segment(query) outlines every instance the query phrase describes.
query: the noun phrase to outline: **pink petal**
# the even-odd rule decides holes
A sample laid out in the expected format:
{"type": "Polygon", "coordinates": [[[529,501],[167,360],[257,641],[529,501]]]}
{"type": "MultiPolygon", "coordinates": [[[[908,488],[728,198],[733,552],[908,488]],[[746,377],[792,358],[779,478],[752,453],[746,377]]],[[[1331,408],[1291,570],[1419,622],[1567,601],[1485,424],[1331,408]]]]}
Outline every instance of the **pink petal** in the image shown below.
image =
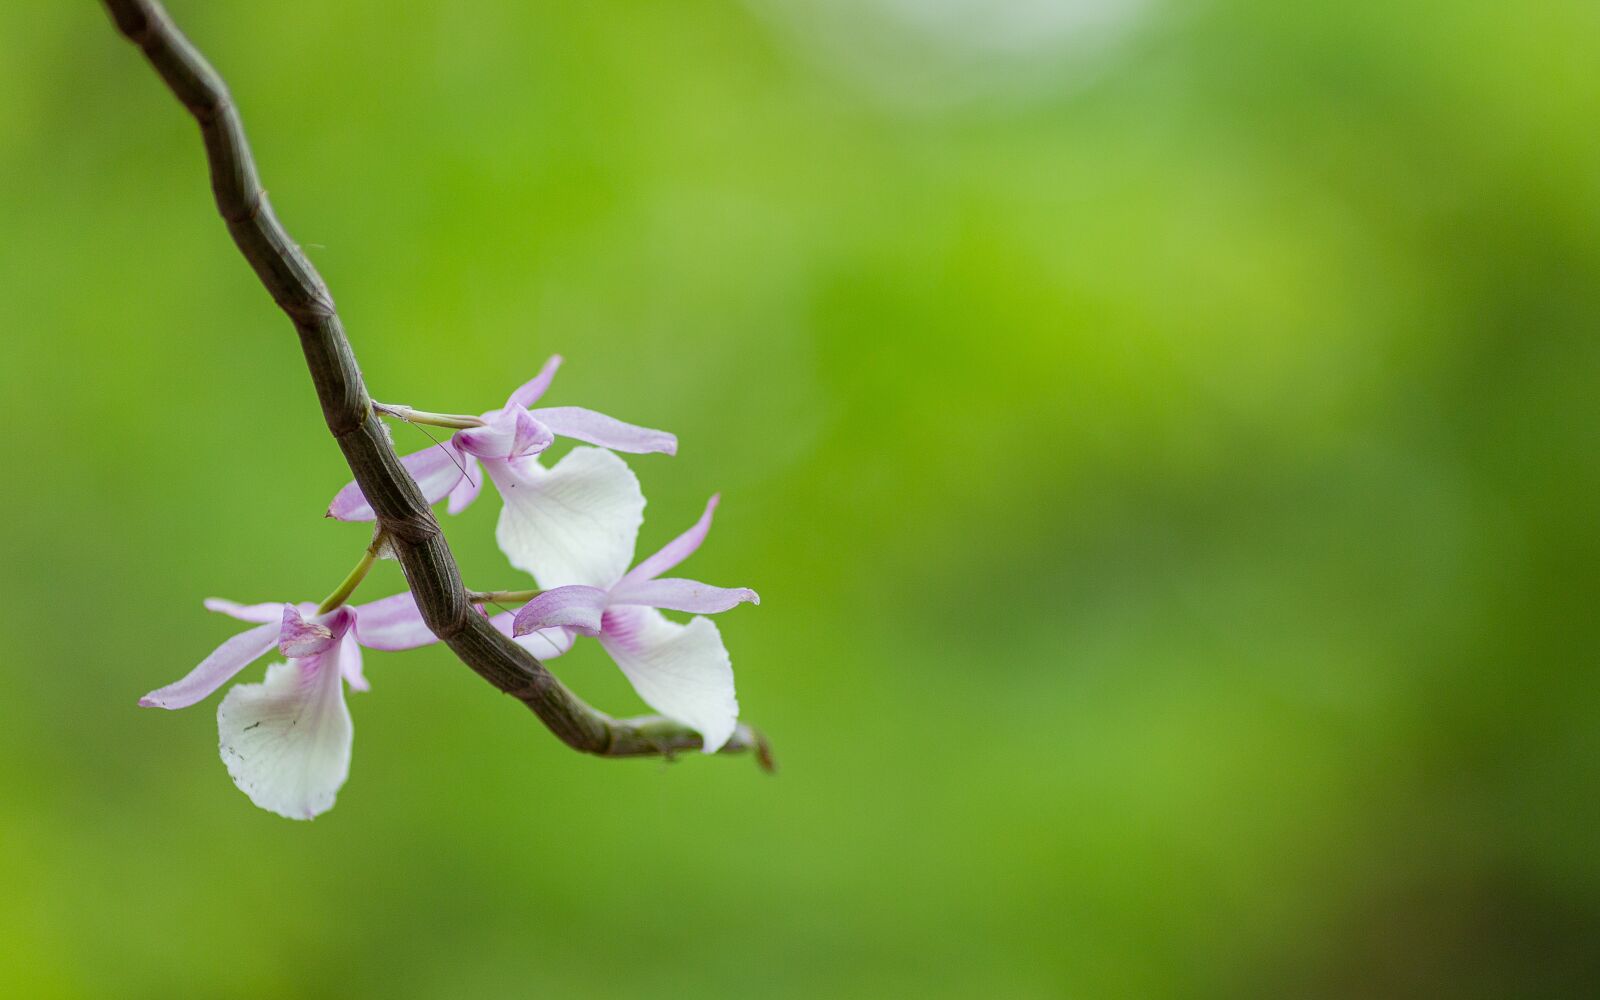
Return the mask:
{"type": "Polygon", "coordinates": [[[139,700],[140,706],[180,709],[197,703],[219,688],[250,663],[264,654],[275,645],[281,627],[277,623],[269,623],[240,633],[226,640],[187,675],[179,681],[151,692],[139,700]]]}
{"type": "Polygon", "coordinates": [[[352,615],[348,608],[339,608],[318,620],[307,621],[295,605],[284,604],[278,644],[280,650],[286,657],[305,657],[324,652],[336,644],[350,627],[352,615]]]}
{"type": "Polygon", "coordinates": [[[465,472],[461,479],[449,494],[447,508],[448,512],[453,515],[461,513],[476,500],[481,490],[484,474],[476,457],[462,451],[465,468],[465,472]]]}
{"type": "Polygon", "coordinates": [[[437,639],[423,622],[412,593],[405,592],[352,608],[355,618],[354,632],[361,645],[373,649],[391,651],[411,649],[435,643],[437,639]]]}
{"type": "Polygon", "coordinates": [[[525,414],[527,410],[508,408],[484,414],[485,425],[459,431],[451,438],[461,450],[481,458],[502,459],[512,455],[517,438],[518,414],[525,414]]]}
{"type": "Polygon", "coordinates": [[[570,628],[587,635],[598,635],[601,629],[601,620],[608,598],[607,592],[594,587],[574,585],[557,588],[538,595],[515,614],[513,636],[519,636],[540,630],[559,626],[570,628]]]}
{"type": "MultiPolygon", "coordinates": [[[[416,481],[429,505],[435,503],[450,493],[463,475],[464,463],[457,447],[451,439],[404,457],[401,462],[416,481]]],[[[345,521],[373,521],[376,516],[356,483],[352,482],[341,489],[329,507],[328,516],[345,521]]]]}
{"type": "Polygon", "coordinates": [[[643,608],[613,608],[605,613],[601,643],[644,701],[661,713],[696,729],[702,735],[704,751],[713,753],[728,740],[736,728],[738,712],[731,661],[714,622],[698,616],[685,626],[668,620],[657,611],[643,608]]]}
{"type": "Polygon", "coordinates": [[[568,406],[537,409],[531,414],[556,434],[619,451],[630,453],[660,453],[675,455],[677,448],[677,438],[670,433],[629,424],[592,410],[568,406]]]}
{"type": "Polygon", "coordinates": [[[560,355],[553,355],[545,364],[537,376],[513,392],[508,399],[507,406],[514,406],[524,409],[531,406],[546,392],[563,360],[560,355]]]}
{"type": "Polygon", "coordinates": [[[692,580],[668,578],[623,583],[613,592],[611,598],[611,605],[638,605],[685,612],[706,614],[726,611],[743,602],[759,604],[761,599],[753,590],[746,588],[720,588],[692,580]]]}
{"type": "Polygon", "coordinates": [[[515,434],[509,457],[522,457],[542,453],[554,442],[553,431],[528,411],[518,409],[515,418],[515,434]]]}
{"type": "Polygon", "coordinates": [[[710,498],[703,514],[693,527],[670,542],[655,554],[641,562],[620,581],[614,590],[655,578],[678,565],[698,549],[708,534],[714,512],[720,501],[720,493],[710,498]]]}
{"type": "Polygon", "coordinates": [[[283,602],[274,602],[246,605],[224,599],[214,598],[206,598],[203,605],[207,610],[227,615],[235,619],[257,623],[280,622],[282,617],[283,602]]]}
{"type": "Polygon", "coordinates": [[[359,642],[355,630],[351,629],[345,633],[340,645],[339,660],[340,668],[346,682],[355,690],[365,692],[370,690],[370,683],[365,679],[363,669],[363,658],[359,642]]]}
{"type": "Polygon", "coordinates": [[[559,657],[570,649],[575,640],[575,634],[570,630],[558,627],[529,633],[522,636],[513,636],[514,613],[507,611],[491,617],[489,622],[499,631],[542,660],[549,660],[559,657]]]}

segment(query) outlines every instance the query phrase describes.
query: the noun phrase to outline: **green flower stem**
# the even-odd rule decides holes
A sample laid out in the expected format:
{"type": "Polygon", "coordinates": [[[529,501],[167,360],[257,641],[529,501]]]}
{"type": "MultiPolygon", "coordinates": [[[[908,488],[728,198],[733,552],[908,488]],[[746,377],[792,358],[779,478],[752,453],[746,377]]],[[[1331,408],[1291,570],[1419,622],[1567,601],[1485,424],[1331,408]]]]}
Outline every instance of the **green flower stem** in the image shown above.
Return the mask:
{"type": "Polygon", "coordinates": [[[384,540],[384,534],[380,528],[357,564],[340,584],[319,606],[316,613],[319,615],[328,613],[344,604],[362,582],[377,559],[379,551],[384,540]]]}

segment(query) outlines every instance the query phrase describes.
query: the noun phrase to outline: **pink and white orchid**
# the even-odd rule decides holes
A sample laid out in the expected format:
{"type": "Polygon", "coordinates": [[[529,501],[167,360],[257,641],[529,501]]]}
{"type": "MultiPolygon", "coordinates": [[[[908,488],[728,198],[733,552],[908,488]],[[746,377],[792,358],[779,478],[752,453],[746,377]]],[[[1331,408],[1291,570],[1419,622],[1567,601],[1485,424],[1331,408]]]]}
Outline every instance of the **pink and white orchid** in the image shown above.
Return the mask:
{"type": "MultiPolygon", "coordinates": [[[[676,438],[574,407],[529,409],[546,391],[561,360],[553,356],[537,377],[512,393],[504,407],[478,418],[428,414],[392,406],[379,408],[403,418],[461,428],[447,442],[402,459],[430,503],[449,497],[449,511],[458,513],[477,498],[482,473],[493,480],[503,500],[496,538],[513,565],[532,574],[543,591],[519,611],[490,617],[493,626],[542,659],[563,655],[580,634],[596,636],[645,701],[663,714],[698,731],[706,752],[718,751],[736,731],[738,710],[730,661],[716,625],[702,616],[760,600],[753,590],[720,588],[689,580],[660,578],[702,545],[719,499],[713,496],[696,526],[629,571],[645,504],[637,477],[611,449],[674,454],[676,438]],[[604,447],[578,446],[548,469],[537,458],[559,433],[604,447]],[[669,620],[658,609],[696,613],[686,625],[669,620]]],[[[144,696],[140,705],[178,710],[201,701],[275,646],[288,660],[270,665],[263,682],[235,686],[218,706],[220,751],[231,777],[256,805],[289,818],[309,819],[331,808],[349,772],[353,732],[343,686],[367,690],[360,649],[403,650],[433,643],[410,592],[359,606],[341,606],[322,614],[314,604],[241,604],[211,598],[207,608],[257,625],[227,640],[183,679],[144,696]]],[[[353,482],[338,493],[328,513],[343,520],[373,520],[375,514],[353,482]]],[[[345,599],[382,550],[381,535],[328,604],[345,599]]]]}
{"type": "MultiPolygon", "coordinates": [[[[622,452],[676,454],[677,438],[669,433],[629,424],[581,407],[532,407],[547,391],[563,359],[557,354],[549,359],[537,376],[511,393],[503,407],[480,414],[481,425],[459,430],[443,443],[406,456],[402,460],[430,504],[449,497],[448,512],[458,514],[476,499],[481,489],[480,460],[503,491],[510,468],[547,450],[558,435],[622,452]]],[[[372,521],[376,516],[355,482],[350,482],[336,495],[327,514],[345,521],[372,521]]],[[[393,406],[383,409],[405,420],[415,412],[409,408],[393,406]]]]}
{"type": "Polygon", "coordinates": [[[291,819],[309,819],[332,808],[337,792],[348,776],[353,732],[342,684],[364,692],[370,688],[362,672],[361,646],[381,650],[406,650],[437,641],[421,620],[411,593],[404,593],[359,606],[344,606],[317,616],[315,604],[241,604],[208,598],[206,608],[258,625],[225,641],[185,677],[140,699],[140,706],[179,709],[199,703],[276,645],[288,662],[269,665],[264,683],[238,685],[228,692],[218,708],[219,749],[233,781],[257,806],[291,819]]]}
{"type": "MultiPolygon", "coordinates": [[[[609,448],[630,452],[675,454],[677,443],[673,434],[630,425],[590,410],[573,407],[527,408],[544,396],[562,360],[558,354],[547,362],[538,376],[512,393],[504,407],[481,415],[484,426],[462,429],[444,443],[402,459],[430,504],[448,496],[450,513],[459,513],[477,498],[485,471],[504,500],[496,531],[503,548],[527,556],[513,565],[563,583],[585,582],[622,571],[643,517],[645,501],[635,474],[609,448]],[[546,469],[537,459],[558,434],[604,447],[576,447],[552,467],[546,469]],[[622,563],[614,566],[608,555],[623,550],[622,563]]],[[[341,490],[330,507],[329,515],[342,520],[371,520],[376,516],[353,481],[341,490]]]]}
{"type": "Polygon", "coordinates": [[[538,568],[545,551],[518,546],[519,538],[501,538],[501,546],[514,564],[530,570],[545,591],[515,613],[513,635],[550,637],[562,633],[595,636],[646,703],[665,715],[699,731],[705,752],[720,750],[736,729],[738,709],[730,658],[714,622],[698,615],[726,611],[743,602],[759,604],[759,595],[747,588],[719,588],[688,579],[660,578],[699,548],[708,533],[719,498],[713,495],[697,524],[631,570],[626,569],[634,554],[636,531],[624,539],[614,539],[608,549],[591,553],[589,579],[576,582],[571,572],[552,574],[538,568]],[[686,624],[670,621],[657,608],[697,614],[686,624]]]}

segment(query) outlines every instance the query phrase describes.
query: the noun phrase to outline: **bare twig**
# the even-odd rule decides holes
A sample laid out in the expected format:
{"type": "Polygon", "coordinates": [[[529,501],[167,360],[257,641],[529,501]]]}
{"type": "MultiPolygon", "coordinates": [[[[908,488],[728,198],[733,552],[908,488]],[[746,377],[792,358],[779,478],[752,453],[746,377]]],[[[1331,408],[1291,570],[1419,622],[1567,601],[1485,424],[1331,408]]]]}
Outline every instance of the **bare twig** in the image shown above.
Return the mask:
{"type": "MultiPolygon", "coordinates": [[[[498,689],[524,702],[564,743],[582,752],[611,757],[670,755],[702,746],[699,733],[659,716],[620,721],[590,707],[556,680],[533,655],[495,629],[473,605],[440,527],[411,476],[404,470],[374,409],[329,292],[320,275],[278,221],[261,186],[238,113],[221,78],[155,0],[103,0],[120,32],[139,46],[166,84],[198,122],[206,150],[216,204],[235,242],[277,304],[293,321],[327,424],[397,556],[425,623],[461,660],[498,689]]],[[[771,769],[771,755],[762,736],[742,724],[722,752],[753,750],[764,768],[771,769]]]]}

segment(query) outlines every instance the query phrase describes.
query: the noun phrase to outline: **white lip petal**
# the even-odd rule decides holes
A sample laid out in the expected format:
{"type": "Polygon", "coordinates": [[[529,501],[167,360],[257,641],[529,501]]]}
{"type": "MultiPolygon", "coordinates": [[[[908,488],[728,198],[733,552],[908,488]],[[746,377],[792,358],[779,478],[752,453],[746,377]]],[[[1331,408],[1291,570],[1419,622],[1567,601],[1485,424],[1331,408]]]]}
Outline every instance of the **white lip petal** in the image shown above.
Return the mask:
{"type": "Polygon", "coordinates": [[[661,713],[698,731],[702,735],[705,752],[715,752],[730,738],[736,728],[738,712],[731,661],[715,624],[709,618],[697,617],[685,625],[670,621],[651,608],[626,607],[609,609],[605,616],[601,643],[645,702],[661,713]]]}
{"type": "Polygon", "coordinates": [[[607,450],[579,446],[548,470],[529,460],[516,466],[500,461],[483,462],[505,501],[496,530],[497,541],[512,565],[532,575],[543,590],[576,584],[607,589],[622,577],[631,561],[645,503],[637,478],[622,460],[607,450]]]}
{"type": "Polygon", "coordinates": [[[234,782],[259,807],[290,819],[310,819],[330,809],[350,770],[353,728],[343,695],[338,646],[322,655],[270,665],[264,683],[234,686],[218,709],[220,754],[234,782]]]}

